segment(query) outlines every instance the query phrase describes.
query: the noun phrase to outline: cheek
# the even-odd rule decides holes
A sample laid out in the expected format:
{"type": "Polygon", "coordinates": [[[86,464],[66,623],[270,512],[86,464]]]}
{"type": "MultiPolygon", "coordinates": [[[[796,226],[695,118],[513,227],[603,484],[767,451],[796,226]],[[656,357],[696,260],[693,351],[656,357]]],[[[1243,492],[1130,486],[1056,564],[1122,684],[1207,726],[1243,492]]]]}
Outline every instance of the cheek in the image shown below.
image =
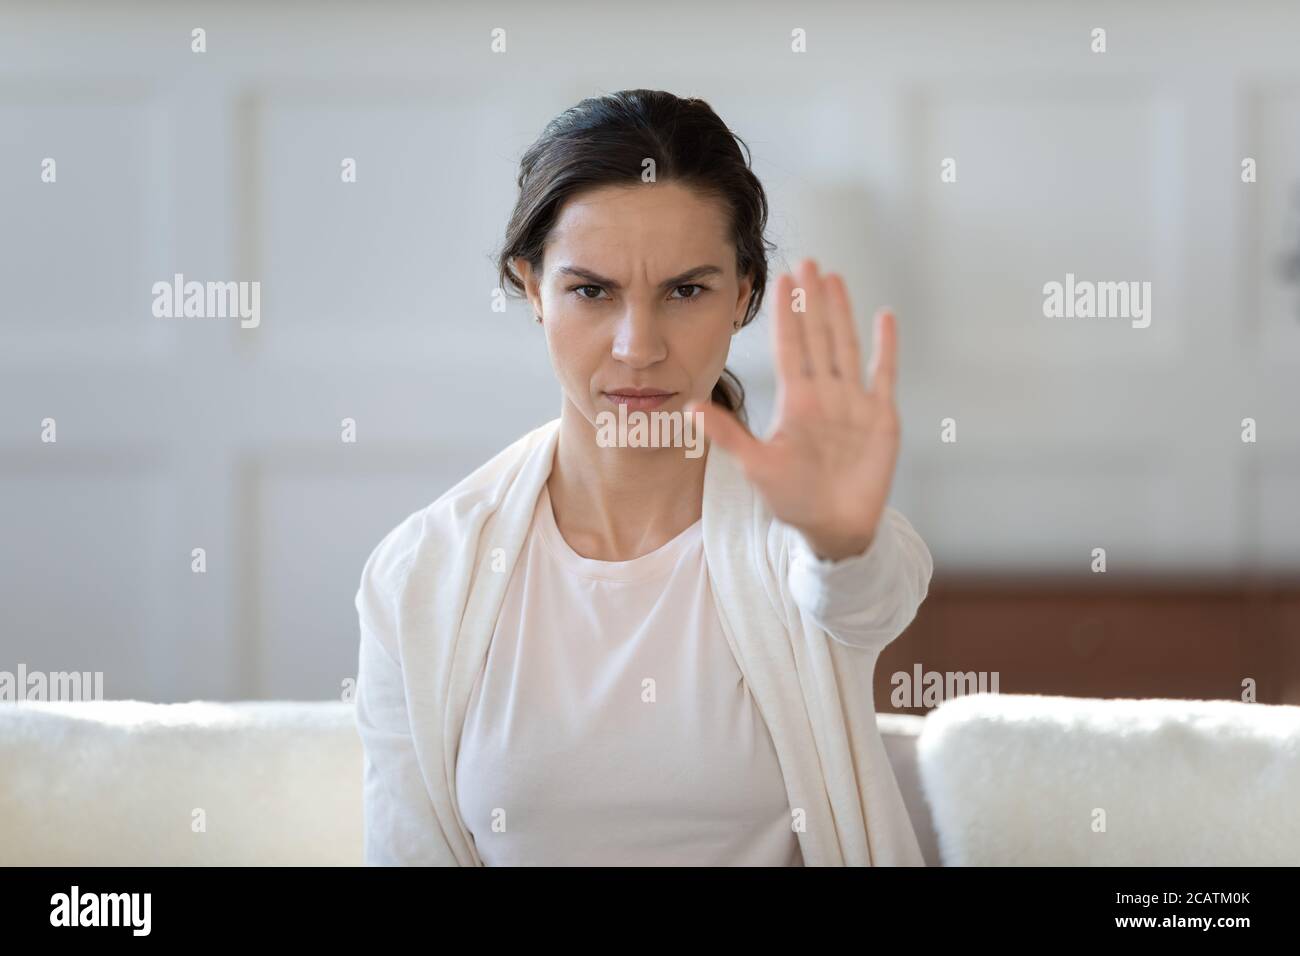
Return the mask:
{"type": "Polygon", "coordinates": [[[604,342],[594,325],[584,322],[569,309],[559,308],[544,314],[544,326],[548,350],[557,373],[563,380],[583,384],[598,369],[604,356],[608,354],[608,343],[604,342]]]}
{"type": "Polygon", "coordinates": [[[690,357],[684,359],[695,370],[701,373],[719,373],[725,364],[732,339],[730,319],[725,316],[720,318],[712,317],[707,321],[691,326],[683,338],[681,355],[690,357]]]}

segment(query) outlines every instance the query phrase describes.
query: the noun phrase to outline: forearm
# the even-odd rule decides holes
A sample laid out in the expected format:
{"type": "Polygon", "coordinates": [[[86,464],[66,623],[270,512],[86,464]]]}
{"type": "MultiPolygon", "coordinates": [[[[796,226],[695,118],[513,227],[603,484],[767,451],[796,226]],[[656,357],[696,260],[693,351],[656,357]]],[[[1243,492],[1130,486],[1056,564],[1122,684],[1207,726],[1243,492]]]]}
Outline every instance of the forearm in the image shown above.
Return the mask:
{"type": "Polygon", "coordinates": [[[923,540],[902,514],[887,507],[870,541],[828,542],[824,540],[811,541],[802,533],[796,531],[790,570],[790,588],[797,604],[836,640],[856,646],[882,647],[900,634],[911,622],[927,593],[933,569],[933,560],[923,540]],[[817,552],[827,555],[845,554],[844,548],[858,548],[842,557],[822,557],[817,552]]]}

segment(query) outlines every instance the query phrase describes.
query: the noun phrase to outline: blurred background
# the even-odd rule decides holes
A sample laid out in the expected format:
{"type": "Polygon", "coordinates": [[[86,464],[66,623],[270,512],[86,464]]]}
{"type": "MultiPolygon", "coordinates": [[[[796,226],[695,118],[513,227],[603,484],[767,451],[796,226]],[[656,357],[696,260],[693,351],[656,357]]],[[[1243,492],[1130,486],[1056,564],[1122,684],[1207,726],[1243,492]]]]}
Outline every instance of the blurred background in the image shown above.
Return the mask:
{"type": "MultiPolygon", "coordinates": [[[[808,254],[847,279],[864,336],[874,308],[889,303],[899,315],[903,449],[891,501],[923,535],[936,561],[930,595],[913,626],[880,657],[876,709],[923,711],[889,701],[893,673],[997,672],[1001,692],[1240,699],[1247,681],[1261,702],[1300,704],[1300,9],[1293,3],[1172,4],[498,4],[102,3],[0,5],[0,671],[102,671],[104,697],[160,701],[340,698],[356,671],[357,623],[353,600],[364,560],[383,534],[523,433],[559,414],[560,397],[541,334],[524,302],[494,312],[494,256],[515,197],[517,160],[552,116],[587,96],[638,86],[703,97],[746,142],[771,202],[776,272],[808,254]],[[261,324],[244,329],[237,318],[155,318],[152,286],[179,273],[188,280],[261,282],[261,324]],[[1078,279],[1152,283],[1152,323],[1043,317],[1043,285],[1078,279]],[[1257,441],[1242,442],[1244,418],[1256,421],[1257,441]],[[1093,52],[1093,29],[1106,30],[1106,52],[1093,52]],[[1255,159],[1256,182],[1242,182],[1244,159],[1255,159]],[[806,31],[806,52],[791,51],[794,30],[806,31]]],[[[747,386],[754,425],[765,431],[773,390],[767,313],[735,339],[731,364],[747,386]]]]}

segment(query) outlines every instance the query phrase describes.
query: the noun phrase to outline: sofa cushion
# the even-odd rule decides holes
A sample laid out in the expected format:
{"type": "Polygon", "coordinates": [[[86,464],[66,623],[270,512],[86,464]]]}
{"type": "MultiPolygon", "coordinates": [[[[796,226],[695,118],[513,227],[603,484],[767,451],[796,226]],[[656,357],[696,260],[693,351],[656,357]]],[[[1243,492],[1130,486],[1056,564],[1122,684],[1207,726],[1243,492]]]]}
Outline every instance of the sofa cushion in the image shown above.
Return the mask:
{"type": "Polygon", "coordinates": [[[974,694],[945,701],[927,716],[917,745],[922,787],[934,820],[944,865],[1300,865],[1300,707],[1213,700],[1099,699],[1028,695],[974,694]]]}
{"type": "Polygon", "coordinates": [[[352,865],[361,861],[361,756],[350,702],[268,702],[155,704],[136,701],[22,702],[0,705],[0,865],[352,865]]]}

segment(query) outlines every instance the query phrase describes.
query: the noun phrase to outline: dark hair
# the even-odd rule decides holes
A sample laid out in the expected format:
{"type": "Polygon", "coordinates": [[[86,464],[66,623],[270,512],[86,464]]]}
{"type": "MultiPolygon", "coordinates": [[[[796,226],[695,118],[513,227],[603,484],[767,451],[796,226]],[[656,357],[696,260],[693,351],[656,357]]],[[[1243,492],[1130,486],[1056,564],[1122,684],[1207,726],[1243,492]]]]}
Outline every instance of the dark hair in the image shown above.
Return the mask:
{"type": "MultiPolygon", "coordinates": [[[[636,88],[585,99],[552,119],[521,159],[518,177],[519,193],[496,264],[502,289],[526,290],[510,261],[518,256],[540,271],[546,241],[565,201],[581,191],[610,184],[642,183],[643,160],[653,158],[656,182],[673,181],[720,200],[728,211],[739,277],[751,276],[753,282],[742,326],[749,324],[759,311],[767,282],[767,254],[776,247],[764,237],[768,214],[767,197],[751,168],[748,147],[702,99],[680,97],[661,91],[636,88]]],[[[744,387],[734,373],[725,368],[710,397],[747,424],[744,387]]]]}

